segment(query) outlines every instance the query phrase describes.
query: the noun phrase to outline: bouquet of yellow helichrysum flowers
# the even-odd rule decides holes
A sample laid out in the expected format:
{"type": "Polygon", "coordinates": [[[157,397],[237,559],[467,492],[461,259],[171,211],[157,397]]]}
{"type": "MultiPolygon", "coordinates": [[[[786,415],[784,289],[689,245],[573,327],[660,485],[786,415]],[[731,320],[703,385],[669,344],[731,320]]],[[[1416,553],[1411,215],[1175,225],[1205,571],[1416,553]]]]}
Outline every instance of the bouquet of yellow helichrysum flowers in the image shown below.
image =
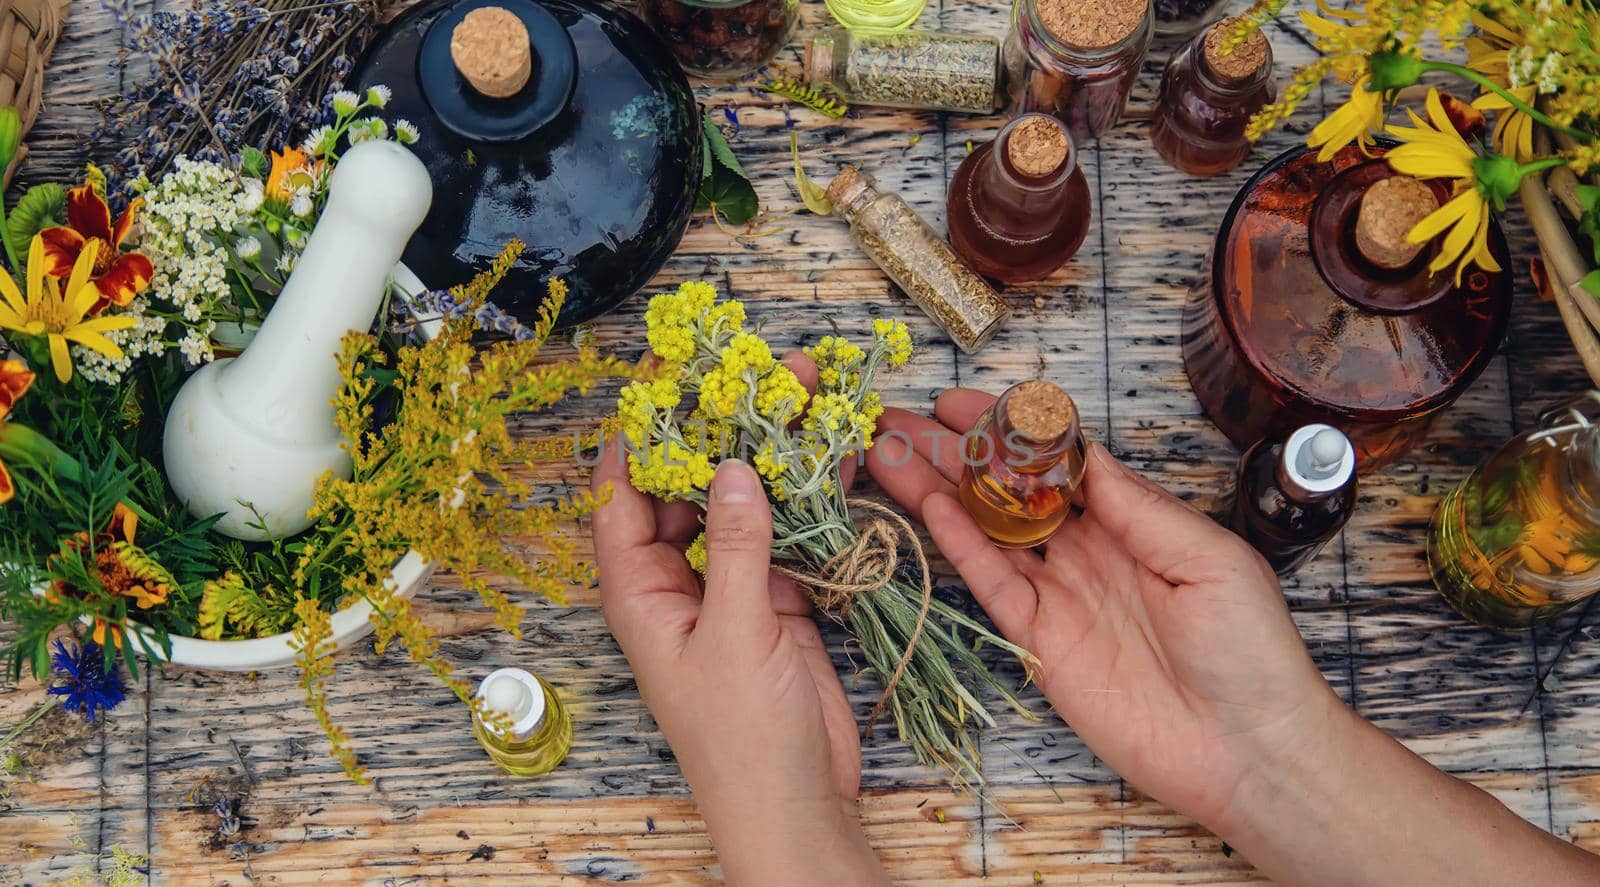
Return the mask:
{"type": "MultiPolygon", "coordinates": [[[[958,779],[979,782],[974,729],[994,721],[957,669],[996,689],[1009,704],[1027,713],[975,652],[987,643],[1026,659],[1028,654],[932,594],[931,579],[915,534],[905,520],[877,503],[848,500],[839,480],[841,462],[868,449],[883,405],[872,384],[879,369],[903,367],[912,350],[909,332],[901,321],[876,320],[870,347],[865,350],[834,335],[805,350],[819,368],[818,388],[812,395],[758,333],[746,331],[744,306],[736,300],[718,301],[715,289],[706,283],[685,283],[675,292],[653,297],[646,315],[649,345],[665,366],[657,378],[629,383],[618,400],[619,424],[626,439],[631,482],[638,490],[668,500],[686,500],[704,506],[717,461],[727,456],[747,460],[763,478],[772,505],[775,559],[792,566],[786,572],[808,585],[819,608],[852,631],[870,667],[886,684],[879,711],[892,711],[900,732],[924,763],[946,766],[958,779]],[[902,542],[911,549],[918,564],[899,565],[902,542]],[[872,515],[860,527],[851,517],[852,505],[872,515]]],[[[689,547],[686,557],[697,570],[705,570],[704,534],[689,547]]]]}

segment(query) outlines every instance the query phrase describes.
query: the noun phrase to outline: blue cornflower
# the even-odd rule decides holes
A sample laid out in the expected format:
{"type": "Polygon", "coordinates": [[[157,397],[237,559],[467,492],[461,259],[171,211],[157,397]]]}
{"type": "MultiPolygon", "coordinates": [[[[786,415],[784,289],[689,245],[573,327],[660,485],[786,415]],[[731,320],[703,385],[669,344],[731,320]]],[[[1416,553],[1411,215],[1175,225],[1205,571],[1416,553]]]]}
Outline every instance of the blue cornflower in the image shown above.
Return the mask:
{"type": "Polygon", "coordinates": [[[71,650],[63,640],[56,639],[52,659],[54,679],[48,691],[51,695],[64,697],[63,704],[66,708],[75,710],[88,722],[95,723],[100,713],[113,709],[123,701],[126,695],[126,689],[118,662],[112,661],[108,670],[100,647],[92,642],[85,642],[71,650]]]}

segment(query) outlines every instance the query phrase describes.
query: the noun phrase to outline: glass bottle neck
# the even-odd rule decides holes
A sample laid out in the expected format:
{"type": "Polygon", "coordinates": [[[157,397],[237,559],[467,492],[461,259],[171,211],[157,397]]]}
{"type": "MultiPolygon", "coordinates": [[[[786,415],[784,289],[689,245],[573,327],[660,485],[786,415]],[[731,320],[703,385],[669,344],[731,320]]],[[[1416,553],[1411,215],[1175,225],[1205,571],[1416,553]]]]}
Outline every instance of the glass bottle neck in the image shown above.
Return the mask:
{"type": "Polygon", "coordinates": [[[1210,32],[1206,30],[1199,35],[1183,50],[1191,56],[1191,62],[1198,85],[1218,101],[1213,103],[1220,104],[1238,100],[1258,90],[1269,81],[1272,75],[1273,57],[1269,43],[1266,48],[1266,58],[1252,75],[1239,80],[1230,80],[1219,75],[1207,58],[1203,43],[1210,32]]]}
{"type": "Polygon", "coordinates": [[[1106,66],[1134,54],[1143,55],[1151,25],[1153,5],[1148,2],[1141,20],[1126,37],[1104,47],[1085,47],[1073,45],[1056,37],[1044,23],[1036,0],[1018,0],[1014,6],[1014,27],[1025,31],[1030,40],[1046,50],[1061,64],[1077,67],[1097,67],[1106,66]]]}
{"type": "MultiPolygon", "coordinates": [[[[1377,314],[1408,314],[1429,305],[1455,290],[1453,274],[1429,272],[1429,264],[1439,249],[1434,243],[1424,247],[1405,265],[1391,270],[1367,258],[1358,244],[1356,230],[1363,197],[1372,185],[1395,174],[1380,156],[1341,171],[1315,200],[1310,217],[1308,237],[1314,263],[1326,283],[1346,302],[1377,314]]],[[[1442,204],[1449,196],[1437,182],[1425,182],[1442,204]]]]}
{"type": "Polygon", "coordinates": [[[992,409],[993,420],[989,432],[997,452],[1008,467],[1022,474],[1039,473],[1050,470],[1060,464],[1064,456],[1081,445],[1082,435],[1076,410],[1062,433],[1052,440],[1039,441],[1024,435],[1017,430],[1008,412],[1010,390],[1001,395],[992,409]]]}

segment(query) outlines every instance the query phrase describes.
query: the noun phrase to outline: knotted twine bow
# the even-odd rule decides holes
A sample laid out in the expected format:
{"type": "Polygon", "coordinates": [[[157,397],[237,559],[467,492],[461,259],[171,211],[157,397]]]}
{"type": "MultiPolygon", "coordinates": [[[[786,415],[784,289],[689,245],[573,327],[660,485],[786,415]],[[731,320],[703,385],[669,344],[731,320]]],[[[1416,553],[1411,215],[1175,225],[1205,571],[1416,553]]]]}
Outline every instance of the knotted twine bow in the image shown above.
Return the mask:
{"type": "Polygon", "coordinates": [[[904,542],[915,555],[920,570],[922,590],[919,614],[904,651],[877,704],[869,716],[864,733],[870,736],[873,725],[885,708],[913,657],[929,613],[932,597],[931,573],[924,550],[915,530],[905,518],[888,507],[867,499],[846,499],[846,505],[879,515],[861,526],[856,540],[811,572],[775,565],[777,571],[805,587],[813,604],[832,619],[842,622],[857,595],[882,590],[892,581],[900,561],[899,548],[904,542]]]}

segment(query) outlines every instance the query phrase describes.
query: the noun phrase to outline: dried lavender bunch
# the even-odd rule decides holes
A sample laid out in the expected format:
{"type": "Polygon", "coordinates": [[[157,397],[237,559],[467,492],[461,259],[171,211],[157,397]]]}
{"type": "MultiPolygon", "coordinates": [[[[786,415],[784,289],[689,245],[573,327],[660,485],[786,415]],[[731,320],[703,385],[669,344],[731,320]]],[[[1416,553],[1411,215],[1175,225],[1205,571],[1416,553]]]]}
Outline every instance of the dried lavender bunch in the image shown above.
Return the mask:
{"type": "Polygon", "coordinates": [[[131,182],[141,174],[155,180],[178,155],[226,164],[248,146],[264,149],[298,142],[311,128],[328,122],[332,115],[323,97],[340,89],[378,24],[398,5],[397,0],[198,0],[187,10],[136,14],[128,0],[102,0],[123,25],[128,41],[114,65],[127,72],[128,89],[105,104],[103,121],[91,136],[114,181],[131,182]]]}

